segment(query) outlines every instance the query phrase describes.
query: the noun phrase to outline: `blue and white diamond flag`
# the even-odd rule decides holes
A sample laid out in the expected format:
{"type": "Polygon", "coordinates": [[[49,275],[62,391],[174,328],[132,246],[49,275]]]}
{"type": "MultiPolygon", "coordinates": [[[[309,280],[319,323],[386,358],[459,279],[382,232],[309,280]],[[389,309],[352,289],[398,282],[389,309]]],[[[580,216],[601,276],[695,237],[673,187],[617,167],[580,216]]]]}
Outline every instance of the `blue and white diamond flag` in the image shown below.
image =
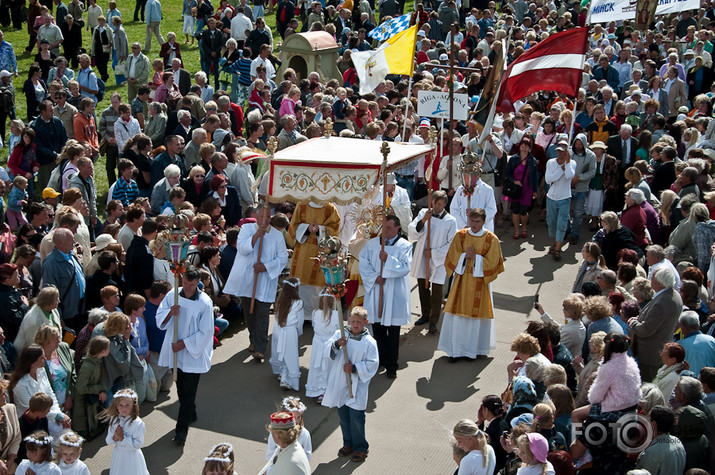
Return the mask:
{"type": "Polygon", "coordinates": [[[405,14],[383,23],[371,30],[367,35],[379,41],[383,41],[405,30],[409,27],[410,19],[410,14],[405,14]]]}

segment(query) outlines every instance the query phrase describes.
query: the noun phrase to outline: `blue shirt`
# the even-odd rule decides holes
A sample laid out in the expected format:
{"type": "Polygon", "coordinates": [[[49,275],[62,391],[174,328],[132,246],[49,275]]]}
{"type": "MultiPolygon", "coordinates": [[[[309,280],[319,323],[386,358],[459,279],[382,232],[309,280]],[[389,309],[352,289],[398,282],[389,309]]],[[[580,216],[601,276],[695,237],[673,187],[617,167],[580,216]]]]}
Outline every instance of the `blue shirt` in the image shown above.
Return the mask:
{"type": "MultiPolygon", "coordinates": [[[[76,79],[80,85],[89,88],[87,89],[98,91],[99,89],[96,75],[90,66],[87,69],[79,71],[76,79]]],[[[97,97],[93,94],[88,93],[84,90],[80,90],[80,96],[88,97],[92,99],[97,103],[97,97]]]]}
{"type": "Polygon", "coordinates": [[[74,265],[75,272],[79,286],[79,293],[80,299],[84,298],[85,294],[86,280],[85,282],[84,272],[80,264],[75,256],[71,252],[67,254],[57,249],[60,254],[69,262],[74,265]]]}
{"type": "Polygon", "coordinates": [[[677,342],[685,349],[686,355],[686,360],[690,366],[690,370],[698,375],[703,367],[711,367],[715,366],[715,338],[709,335],[706,335],[698,330],[677,342]]]}
{"type": "Polygon", "coordinates": [[[157,327],[156,320],[156,314],[158,306],[147,300],[145,304],[144,318],[146,325],[146,331],[149,343],[149,351],[153,352],[160,353],[163,343],[166,330],[161,330],[157,327]]]}
{"type": "Polygon", "coordinates": [[[152,22],[160,22],[162,19],[161,3],[157,0],[148,0],[145,7],[146,11],[146,23],[148,24],[152,22]]]}
{"type": "Polygon", "coordinates": [[[18,71],[16,57],[12,45],[6,41],[2,41],[0,44],[0,70],[6,70],[12,73],[17,73],[18,71]]]}

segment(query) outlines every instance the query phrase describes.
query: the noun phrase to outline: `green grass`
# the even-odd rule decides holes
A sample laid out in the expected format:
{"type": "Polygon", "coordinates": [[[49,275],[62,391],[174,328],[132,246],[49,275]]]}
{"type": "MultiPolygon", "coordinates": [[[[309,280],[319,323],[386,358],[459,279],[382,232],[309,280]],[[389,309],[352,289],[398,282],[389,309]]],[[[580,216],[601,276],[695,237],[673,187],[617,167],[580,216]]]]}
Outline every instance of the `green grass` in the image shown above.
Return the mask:
{"type": "MultiPolygon", "coordinates": [[[[196,43],[192,46],[184,45],[183,22],[181,16],[183,0],[161,0],[163,16],[161,31],[164,38],[170,30],[177,34],[177,40],[181,45],[184,67],[192,74],[200,69],[200,65],[198,47],[196,43]]],[[[10,28],[4,30],[4,39],[13,45],[17,56],[19,73],[19,77],[14,79],[16,94],[16,110],[18,119],[26,120],[26,103],[22,88],[30,66],[34,61],[35,49],[31,55],[22,53],[29,40],[25,22],[21,31],[10,28]]],[[[129,44],[137,41],[144,47],[146,28],[144,23],[132,21],[135,5],[135,0],[116,0],[124,22],[123,25],[127,33],[129,44]]],[[[102,217],[108,189],[104,157],[101,157],[95,165],[95,179],[97,188],[99,216],[102,217]]],[[[126,99],[127,86],[115,86],[114,70],[110,67],[104,100],[97,105],[97,116],[109,105],[109,98],[112,92],[117,91],[126,99]]],[[[273,31],[274,42],[278,43],[282,39],[275,29],[275,12],[265,16],[266,23],[273,31]]],[[[158,57],[160,48],[153,36],[151,51],[146,54],[150,61],[158,57]]],[[[91,33],[84,29],[83,34],[83,45],[88,51],[91,33]]],[[[5,165],[7,158],[7,147],[0,149],[0,164],[5,165]]],[[[108,8],[108,0],[100,0],[99,4],[106,15],[108,8]]],[[[409,0],[404,7],[406,12],[412,11],[413,0],[409,0]]],[[[214,0],[214,5],[218,6],[219,0],[214,0]]]]}
{"type": "MultiPolygon", "coordinates": [[[[177,41],[181,43],[184,66],[191,74],[200,70],[198,46],[195,42],[193,46],[184,45],[183,22],[181,16],[183,0],[162,0],[163,21],[161,27],[162,35],[166,38],[167,33],[173,30],[177,35],[177,41]]],[[[26,103],[22,88],[24,82],[27,78],[28,71],[34,60],[36,48],[30,56],[23,53],[28,41],[28,35],[25,21],[21,30],[15,30],[11,27],[3,30],[5,40],[12,44],[17,56],[19,76],[13,80],[16,91],[16,109],[17,117],[24,121],[26,117],[26,103]]],[[[144,47],[146,32],[146,27],[144,23],[132,21],[135,5],[134,0],[116,0],[124,22],[123,25],[127,33],[129,44],[138,41],[144,47]]],[[[100,157],[95,166],[95,177],[101,218],[108,189],[104,157],[100,157]]],[[[109,78],[106,84],[106,92],[104,100],[97,105],[97,116],[109,105],[109,97],[112,92],[118,91],[126,99],[127,86],[116,86],[113,69],[109,67],[109,78]]],[[[151,51],[145,54],[152,60],[159,57],[160,46],[153,36],[151,51]]],[[[274,38],[279,42],[280,36],[275,31],[275,14],[271,13],[266,19],[266,23],[274,30],[274,38]]],[[[83,33],[83,45],[88,51],[91,34],[85,29],[83,33]]],[[[7,160],[7,146],[0,150],[0,164],[5,165],[7,160]]],[[[108,1],[100,0],[99,4],[106,15],[108,8],[108,1]]],[[[60,46],[60,54],[64,53],[60,46]]],[[[7,131],[8,137],[10,132],[8,127],[7,131]]]]}

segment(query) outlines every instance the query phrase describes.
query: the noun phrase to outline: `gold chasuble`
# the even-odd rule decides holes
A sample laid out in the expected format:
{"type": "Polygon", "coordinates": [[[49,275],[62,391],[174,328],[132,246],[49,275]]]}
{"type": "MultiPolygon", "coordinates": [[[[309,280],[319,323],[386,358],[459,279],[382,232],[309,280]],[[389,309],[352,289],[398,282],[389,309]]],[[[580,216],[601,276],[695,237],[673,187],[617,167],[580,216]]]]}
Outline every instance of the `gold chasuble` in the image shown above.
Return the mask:
{"type": "Polygon", "coordinates": [[[309,225],[314,224],[323,227],[322,232],[337,237],[340,225],[340,217],[335,206],[329,203],[319,208],[314,207],[307,203],[301,203],[296,206],[288,229],[289,243],[294,249],[291,265],[290,276],[299,278],[302,284],[325,287],[324,276],[317,261],[312,259],[318,255],[318,233],[312,234],[306,230],[296,240],[296,235],[301,224],[309,225]],[[306,237],[301,244],[301,237],[306,237]]]}
{"type": "Polygon", "coordinates": [[[496,235],[486,229],[481,236],[472,235],[469,228],[458,230],[449,249],[445,262],[448,276],[455,274],[444,311],[454,315],[482,319],[493,319],[493,307],[488,284],[495,280],[497,276],[505,270],[500,243],[496,235]],[[484,277],[474,277],[474,260],[464,257],[463,262],[459,263],[463,255],[469,247],[473,248],[477,254],[483,257],[482,265],[484,277]],[[464,268],[463,272],[455,272],[459,266],[464,268]]]}

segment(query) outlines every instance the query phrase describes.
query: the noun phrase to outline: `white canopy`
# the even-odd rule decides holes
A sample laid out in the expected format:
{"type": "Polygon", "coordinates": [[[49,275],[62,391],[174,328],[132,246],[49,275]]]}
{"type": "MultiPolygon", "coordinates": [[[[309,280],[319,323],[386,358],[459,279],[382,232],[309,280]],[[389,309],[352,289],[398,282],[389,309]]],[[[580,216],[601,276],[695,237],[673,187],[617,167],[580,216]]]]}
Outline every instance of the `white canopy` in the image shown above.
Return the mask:
{"type": "MultiPolygon", "coordinates": [[[[321,137],[312,139],[277,152],[271,160],[268,189],[269,201],[274,202],[288,201],[345,204],[359,202],[372,186],[378,183],[383,159],[380,149],[384,142],[349,138],[332,137],[328,138],[321,137]]],[[[387,159],[387,172],[397,170],[429,153],[433,148],[427,145],[400,143],[389,143],[390,150],[387,159]]]]}

